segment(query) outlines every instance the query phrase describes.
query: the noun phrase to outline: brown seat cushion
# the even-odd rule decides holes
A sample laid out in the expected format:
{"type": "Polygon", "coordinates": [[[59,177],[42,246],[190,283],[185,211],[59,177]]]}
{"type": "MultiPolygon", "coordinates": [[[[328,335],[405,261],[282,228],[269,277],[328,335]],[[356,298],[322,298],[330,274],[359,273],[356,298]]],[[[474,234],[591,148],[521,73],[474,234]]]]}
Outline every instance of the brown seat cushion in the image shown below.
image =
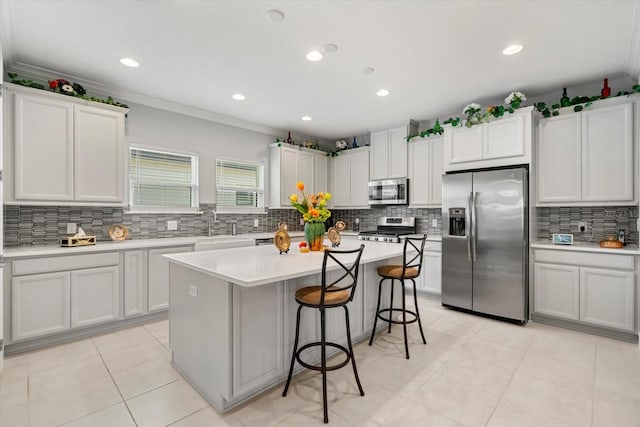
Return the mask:
{"type": "MultiPolygon", "coordinates": [[[[377,271],[380,276],[390,278],[401,279],[402,275],[403,265],[387,265],[379,267],[377,271]]],[[[404,278],[414,278],[418,276],[418,270],[413,267],[406,269],[404,278]]]]}
{"type": "MultiPolygon", "coordinates": [[[[295,297],[297,301],[312,305],[319,305],[321,296],[321,286],[309,286],[296,290],[295,297]]],[[[345,290],[340,291],[330,292],[325,292],[325,305],[331,305],[345,303],[349,300],[349,291],[345,290]]]]}

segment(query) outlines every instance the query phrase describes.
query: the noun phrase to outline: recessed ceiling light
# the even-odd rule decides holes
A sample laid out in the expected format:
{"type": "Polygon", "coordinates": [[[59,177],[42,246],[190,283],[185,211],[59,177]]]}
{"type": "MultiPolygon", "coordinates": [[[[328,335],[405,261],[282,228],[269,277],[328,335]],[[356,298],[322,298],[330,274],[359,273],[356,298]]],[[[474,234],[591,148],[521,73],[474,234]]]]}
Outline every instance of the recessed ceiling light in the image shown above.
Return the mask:
{"type": "Polygon", "coordinates": [[[364,69],[363,67],[362,73],[366,75],[368,74],[372,74],[374,72],[374,68],[372,67],[365,67],[364,69]]]}
{"type": "Polygon", "coordinates": [[[330,44],[325,45],[324,50],[325,53],[333,53],[337,52],[338,48],[339,47],[335,44],[330,43],[330,44]]]}
{"type": "Polygon", "coordinates": [[[272,9],[268,11],[267,10],[266,15],[268,20],[274,22],[281,22],[283,21],[285,16],[283,12],[277,9],[272,9]]]}
{"type": "Polygon", "coordinates": [[[503,55],[514,55],[521,52],[523,50],[524,46],[519,44],[514,44],[509,46],[508,46],[502,51],[503,55]]]}
{"type": "Polygon", "coordinates": [[[323,58],[323,54],[321,52],[317,51],[314,50],[307,53],[306,58],[310,61],[319,61],[323,58]]]}
{"type": "Polygon", "coordinates": [[[139,63],[135,60],[131,58],[121,58],[120,61],[122,64],[128,67],[136,68],[139,67],[139,63]]]}
{"type": "Polygon", "coordinates": [[[378,90],[376,93],[377,96],[382,97],[389,95],[389,90],[385,89],[380,89],[382,90],[378,90]]]}
{"type": "Polygon", "coordinates": [[[246,98],[243,94],[237,93],[232,96],[233,99],[240,101],[245,100],[246,98]]]}
{"type": "Polygon", "coordinates": [[[304,121],[310,121],[313,119],[310,116],[306,115],[301,118],[304,121]]]}

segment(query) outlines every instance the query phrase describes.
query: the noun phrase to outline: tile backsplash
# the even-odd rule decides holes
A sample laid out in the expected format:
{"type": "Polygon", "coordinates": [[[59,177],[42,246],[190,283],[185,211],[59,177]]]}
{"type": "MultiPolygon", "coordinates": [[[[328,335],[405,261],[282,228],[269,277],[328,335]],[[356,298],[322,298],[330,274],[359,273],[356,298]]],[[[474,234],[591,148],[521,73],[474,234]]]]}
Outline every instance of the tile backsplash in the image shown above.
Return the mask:
{"type": "Polygon", "coordinates": [[[566,233],[573,234],[575,241],[598,242],[610,236],[617,236],[618,229],[625,229],[625,242],[638,245],[638,231],[637,227],[638,213],[638,207],[632,206],[615,207],[542,207],[536,209],[538,220],[538,239],[543,240],[550,239],[553,233],[566,233]],[[587,223],[588,228],[586,232],[580,233],[578,226],[578,221],[583,221],[587,223]]]}
{"type": "MultiPolygon", "coordinates": [[[[270,209],[264,214],[217,214],[217,223],[209,213],[215,205],[201,205],[202,214],[141,214],[127,213],[120,207],[85,207],[4,205],[4,247],[57,244],[60,236],[66,235],[66,223],[75,223],[84,229],[87,234],[96,235],[98,241],[109,241],[108,230],[113,225],[120,224],[128,227],[131,239],[204,236],[208,234],[210,224],[212,235],[231,234],[231,223],[237,223],[237,233],[275,232],[280,221],[286,222],[290,231],[302,231],[299,213],[292,209],[270,209]],[[178,230],[167,230],[167,221],[178,221],[178,230]],[[259,222],[259,227],[253,227],[255,218],[259,222]]],[[[637,227],[638,207],[544,207],[536,209],[538,225],[538,240],[550,239],[553,233],[572,233],[576,241],[599,241],[610,235],[617,235],[618,229],[625,229],[627,243],[638,244],[639,237],[637,227]],[[585,221],[589,225],[586,233],[579,233],[577,221],[585,221]]],[[[418,232],[433,235],[442,235],[441,209],[413,209],[406,206],[380,206],[369,209],[332,209],[333,221],[344,220],[348,230],[354,230],[356,217],[360,221],[359,230],[371,230],[376,228],[376,219],[381,216],[416,216],[418,232]],[[438,224],[434,228],[433,219],[438,224]]]]}
{"type": "MultiPolygon", "coordinates": [[[[209,224],[213,235],[231,234],[231,223],[237,223],[237,233],[275,232],[280,221],[287,222],[289,230],[296,231],[304,229],[300,222],[300,214],[292,209],[270,209],[264,214],[217,214],[215,219],[209,213],[215,205],[200,205],[202,214],[154,214],[150,213],[138,214],[125,212],[123,208],[113,207],[91,207],[4,205],[4,244],[6,248],[27,245],[57,244],[60,236],[66,236],[66,223],[74,223],[81,227],[87,234],[96,236],[98,241],[109,241],[108,230],[113,225],[121,224],[128,228],[131,239],[206,236],[209,232],[209,224]],[[167,221],[178,221],[178,230],[167,230],[167,221]],[[254,219],[258,219],[259,227],[254,227],[254,219]]],[[[360,230],[374,229],[376,218],[380,216],[418,216],[418,231],[433,234],[441,234],[441,222],[440,209],[410,209],[406,207],[377,207],[372,209],[352,210],[331,209],[334,221],[341,220],[346,221],[348,229],[353,230],[356,218],[360,218],[360,230]],[[432,227],[432,218],[439,222],[437,227],[432,227]]]]}

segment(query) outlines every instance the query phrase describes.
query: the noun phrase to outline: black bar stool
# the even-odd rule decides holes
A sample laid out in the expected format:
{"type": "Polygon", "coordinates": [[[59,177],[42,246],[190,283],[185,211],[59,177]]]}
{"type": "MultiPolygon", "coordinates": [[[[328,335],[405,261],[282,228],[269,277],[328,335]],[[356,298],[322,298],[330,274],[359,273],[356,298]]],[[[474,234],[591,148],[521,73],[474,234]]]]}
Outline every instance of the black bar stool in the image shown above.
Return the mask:
{"type": "Polygon", "coordinates": [[[388,333],[391,333],[391,323],[403,324],[406,359],[410,359],[407,338],[407,324],[411,323],[418,322],[421,336],[424,344],[427,344],[422,328],[418,307],[415,278],[419,276],[422,268],[423,255],[427,234],[424,234],[423,237],[413,238],[406,237],[404,244],[402,265],[388,265],[379,267],[377,271],[381,279],[379,283],[379,288],[376,312],[373,328],[369,343],[371,347],[376,331],[377,320],[380,319],[389,323],[388,333]],[[415,307],[415,312],[406,309],[405,301],[404,284],[407,279],[411,280],[413,287],[413,292],[415,307]],[[389,308],[380,309],[380,305],[383,281],[391,279],[391,296],[389,308]],[[393,308],[393,297],[395,280],[399,280],[402,287],[402,308],[393,308]],[[402,312],[402,320],[393,320],[393,312],[402,312]],[[416,251],[415,255],[406,253],[408,249],[411,251],[416,251]],[[406,317],[407,313],[413,316],[409,321],[406,317]],[[388,319],[381,314],[389,312],[388,319]]]}
{"type": "Polygon", "coordinates": [[[296,301],[300,304],[297,313],[295,339],[288,378],[282,396],[286,396],[291,381],[295,360],[305,368],[322,372],[324,423],[328,423],[327,392],[326,372],[341,368],[351,361],[358,388],[361,396],[365,396],[357,373],[350,333],[349,314],[347,304],[353,299],[358,278],[360,259],[364,248],[362,244],[358,249],[350,250],[324,250],[321,285],[309,286],[298,289],[295,294],[296,301]],[[319,309],[321,322],[321,341],[306,344],[298,348],[301,307],[307,307],[319,309]],[[336,343],[326,342],[325,315],[325,309],[343,307],[345,312],[347,339],[348,349],[336,343]],[[317,346],[321,347],[321,365],[317,366],[306,363],[301,358],[302,351],[317,346]],[[332,366],[326,366],[326,346],[339,349],[346,355],[346,359],[340,363],[332,366]],[[337,264],[341,269],[339,278],[327,284],[327,267],[328,261],[337,264]],[[344,258],[353,259],[353,254],[358,254],[350,266],[342,262],[337,258],[344,258]]]}

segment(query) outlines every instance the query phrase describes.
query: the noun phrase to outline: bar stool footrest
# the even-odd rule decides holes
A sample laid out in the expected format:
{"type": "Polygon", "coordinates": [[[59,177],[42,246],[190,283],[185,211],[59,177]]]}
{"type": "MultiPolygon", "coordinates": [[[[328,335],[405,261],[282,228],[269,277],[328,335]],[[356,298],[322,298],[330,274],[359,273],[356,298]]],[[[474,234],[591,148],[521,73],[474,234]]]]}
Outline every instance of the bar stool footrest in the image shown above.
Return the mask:
{"type": "MultiPolygon", "coordinates": [[[[301,355],[303,351],[314,347],[318,347],[323,344],[320,342],[312,342],[300,347],[296,353],[295,357],[299,364],[308,369],[318,371],[322,371],[322,366],[318,366],[309,364],[301,360],[301,355]]],[[[327,342],[324,344],[328,347],[332,347],[342,351],[346,357],[345,360],[337,364],[325,367],[325,371],[330,371],[339,369],[347,365],[351,359],[350,352],[344,346],[334,343],[327,342]]]]}
{"type": "Polygon", "coordinates": [[[417,314],[413,311],[405,309],[397,308],[387,308],[385,309],[381,309],[377,314],[378,318],[389,323],[398,324],[405,324],[415,323],[417,320],[417,314]],[[404,312],[413,316],[413,318],[409,319],[404,322],[401,320],[393,320],[392,317],[393,312],[397,312],[401,313],[404,312]],[[382,317],[382,313],[387,313],[385,312],[390,312],[389,318],[382,317]]]}

